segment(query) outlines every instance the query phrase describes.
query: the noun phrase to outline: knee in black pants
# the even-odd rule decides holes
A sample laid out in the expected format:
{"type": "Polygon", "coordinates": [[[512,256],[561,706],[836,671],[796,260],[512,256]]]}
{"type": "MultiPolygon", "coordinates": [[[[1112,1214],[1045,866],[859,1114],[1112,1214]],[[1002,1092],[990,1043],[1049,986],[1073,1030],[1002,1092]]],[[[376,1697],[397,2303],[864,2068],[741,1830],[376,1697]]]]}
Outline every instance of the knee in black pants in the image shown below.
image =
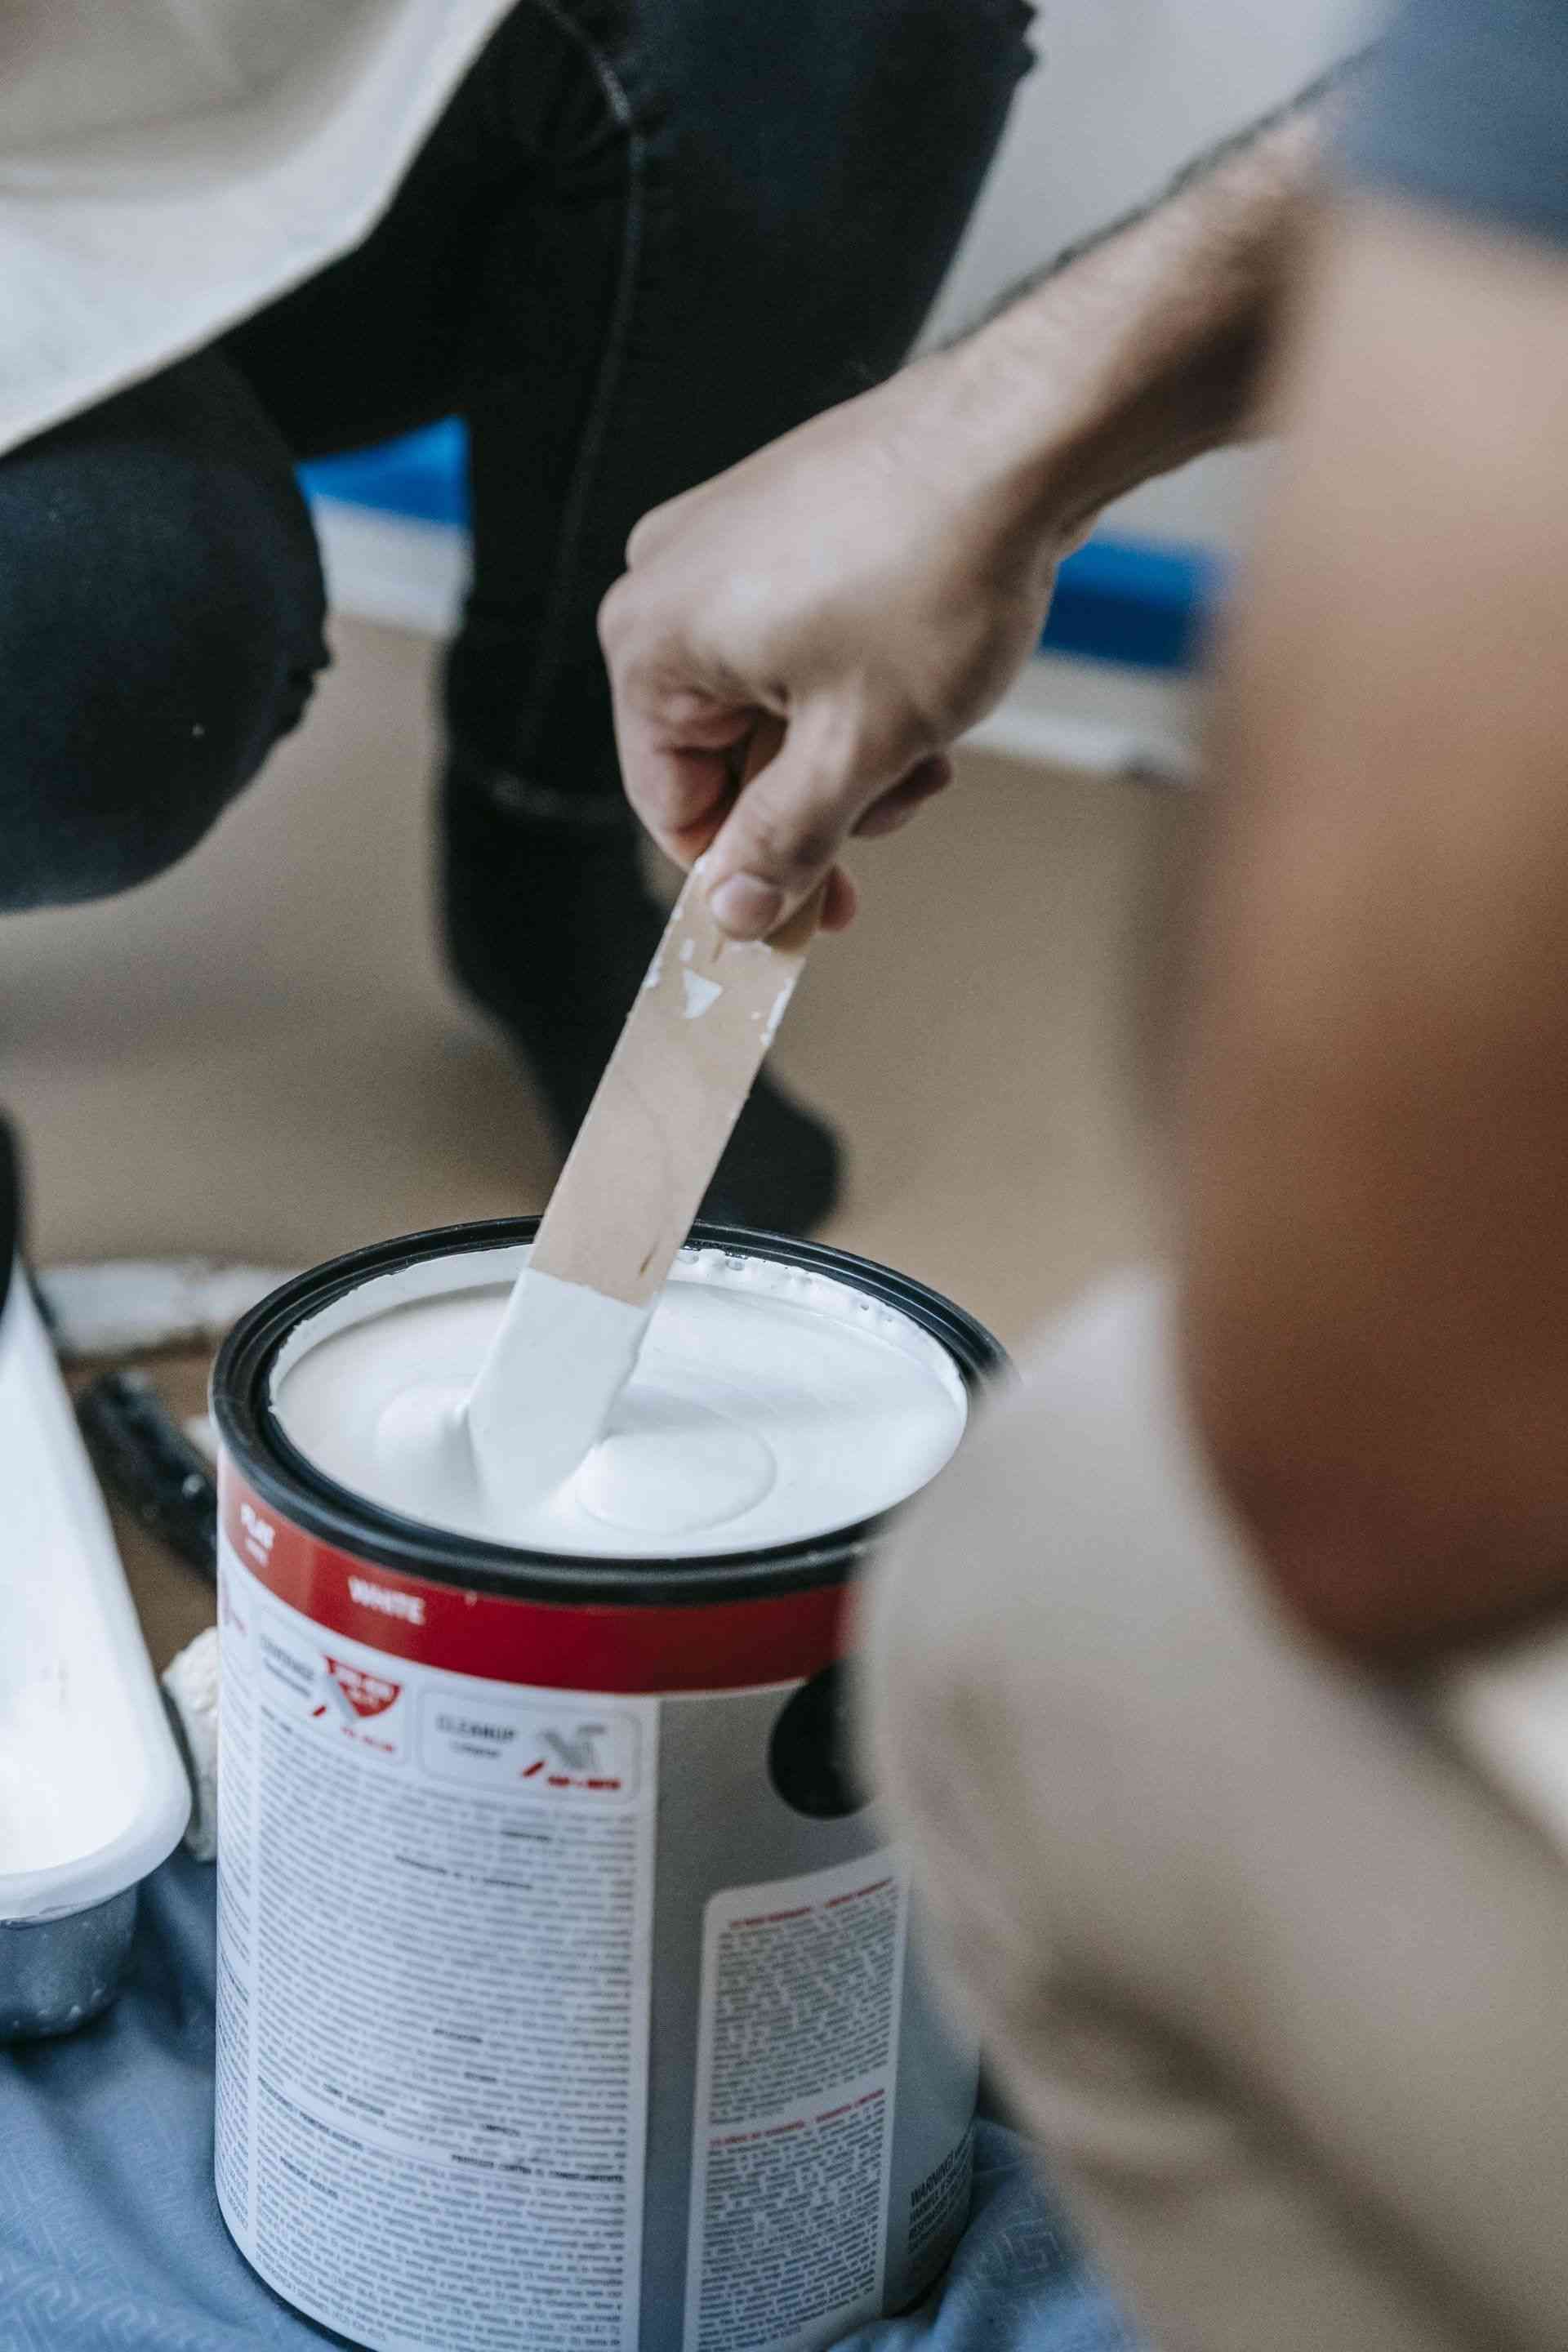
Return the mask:
{"type": "Polygon", "coordinates": [[[314,536],[287,449],[236,370],[210,353],[167,371],[23,446],[0,462],[0,688],[10,722],[0,752],[0,907],[19,909],[115,893],[156,875],[195,845],[301,714],[324,662],[324,593],[314,536]]]}

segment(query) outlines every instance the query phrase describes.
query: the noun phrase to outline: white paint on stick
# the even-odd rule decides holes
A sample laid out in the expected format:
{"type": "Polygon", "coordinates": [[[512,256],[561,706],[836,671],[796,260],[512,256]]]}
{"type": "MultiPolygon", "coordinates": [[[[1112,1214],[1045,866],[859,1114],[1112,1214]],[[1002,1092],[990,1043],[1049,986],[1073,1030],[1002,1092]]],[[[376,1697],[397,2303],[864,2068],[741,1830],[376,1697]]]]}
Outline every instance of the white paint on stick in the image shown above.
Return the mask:
{"type": "Polygon", "coordinates": [[[711,1008],[723,993],[722,984],[685,969],[681,974],[685,999],[683,1017],[689,1021],[700,1018],[711,1008]]]}
{"type": "Polygon", "coordinates": [[[765,1049],[771,1046],[775,1037],[793,992],[793,980],[781,990],[769,1013],[763,1032],[763,1045],[765,1049]]]}
{"type": "Polygon", "coordinates": [[[652,1307],[633,1307],[596,1290],[529,1268],[519,1277],[468,1397],[454,1416],[490,1510],[508,1523],[572,1476],[603,1436],[613,1409],[632,1374],[650,1318],[652,1307]],[[519,1431],[528,1432],[526,1445],[516,1442],[519,1431]]]}

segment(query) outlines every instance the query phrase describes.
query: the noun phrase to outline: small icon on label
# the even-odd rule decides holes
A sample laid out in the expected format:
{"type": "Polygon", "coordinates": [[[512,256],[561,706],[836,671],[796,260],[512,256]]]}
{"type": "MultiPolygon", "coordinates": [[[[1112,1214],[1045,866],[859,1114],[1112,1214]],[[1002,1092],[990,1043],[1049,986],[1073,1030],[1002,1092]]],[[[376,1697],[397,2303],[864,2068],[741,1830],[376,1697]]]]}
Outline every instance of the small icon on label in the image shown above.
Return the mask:
{"type": "Polygon", "coordinates": [[[247,1502],[242,1500],[239,1505],[239,1517],[246,1547],[259,1562],[265,1564],[269,1560],[276,1536],[276,1528],[247,1502]]]}
{"type": "Polygon", "coordinates": [[[626,1785],[624,1756],[616,1754],[625,1745],[616,1736],[616,1727],[605,1721],[585,1721],[571,1727],[539,1725],[519,1766],[518,1778],[552,1790],[574,1790],[610,1795],[622,1792],[626,1785]]]}
{"type": "Polygon", "coordinates": [[[591,1774],[600,1769],[598,1743],[607,1736],[609,1727],[603,1723],[586,1723],[579,1726],[571,1734],[555,1728],[543,1731],[543,1745],[552,1752],[561,1769],[574,1774],[591,1774]]]}
{"type": "Polygon", "coordinates": [[[363,1719],[382,1714],[397,1700],[402,1685],[326,1654],[324,1660],[334,1697],[345,1700],[353,1716],[363,1719]]]}
{"type": "Polygon", "coordinates": [[[638,1735],[636,1718],[609,1710],[595,1716],[540,1707],[522,1699],[469,1689],[430,1692],[423,1703],[421,1737],[426,1768],[441,1779],[513,1790],[518,1796],[584,1799],[600,1803],[629,1799],[638,1788],[638,1735]]]}

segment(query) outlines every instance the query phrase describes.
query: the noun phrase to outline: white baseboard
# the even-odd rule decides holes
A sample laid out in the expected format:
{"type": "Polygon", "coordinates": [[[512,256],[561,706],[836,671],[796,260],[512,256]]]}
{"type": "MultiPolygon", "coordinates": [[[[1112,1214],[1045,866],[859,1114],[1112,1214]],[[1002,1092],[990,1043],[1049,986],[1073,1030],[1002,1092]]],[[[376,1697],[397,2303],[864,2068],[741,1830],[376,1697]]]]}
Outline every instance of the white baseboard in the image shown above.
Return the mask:
{"type": "Polygon", "coordinates": [[[312,506],[331,606],[358,618],[443,639],[452,632],[459,616],[468,570],[467,534],[452,526],[389,514],[327,499],[316,499],[312,506]]]}
{"type": "Polygon", "coordinates": [[[1003,700],[964,740],[970,746],[1012,759],[1110,776],[1138,775],[1149,782],[1186,787],[1196,781],[1200,697],[1193,680],[1177,673],[1155,673],[1042,654],[1032,659],[1003,700]]]}
{"type": "MultiPolygon", "coordinates": [[[[1190,782],[1194,772],[1195,694],[1192,681],[1179,675],[1142,672],[1047,655],[1033,660],[1000,706],[965,739],[975,748],[1012,759],[1107,774],[1137,773],[1174,783],[1190,782]]],[[[467,534],[449,526],[377,511],[321,498],[313,505],[332,606],[368,621],[443,638],[458,620],[468,576],[467,534]]]]}

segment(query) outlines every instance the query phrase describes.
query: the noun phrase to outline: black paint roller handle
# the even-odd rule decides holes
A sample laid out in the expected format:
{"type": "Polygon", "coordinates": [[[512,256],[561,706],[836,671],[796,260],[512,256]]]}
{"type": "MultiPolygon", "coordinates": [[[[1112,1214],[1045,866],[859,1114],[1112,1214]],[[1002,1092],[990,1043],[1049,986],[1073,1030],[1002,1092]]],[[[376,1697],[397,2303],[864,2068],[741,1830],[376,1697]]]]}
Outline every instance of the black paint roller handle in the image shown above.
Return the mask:
{"type": "Polygon", "coordinates": [[[216,1583],[216,1487],[205,1460],[172,1417],[144,1374],[115,1370],[93,1381],[79,1401],[78,1416],[89,1454],[107,1491],[148,1531],[212,1582],[216,1583]]]}

